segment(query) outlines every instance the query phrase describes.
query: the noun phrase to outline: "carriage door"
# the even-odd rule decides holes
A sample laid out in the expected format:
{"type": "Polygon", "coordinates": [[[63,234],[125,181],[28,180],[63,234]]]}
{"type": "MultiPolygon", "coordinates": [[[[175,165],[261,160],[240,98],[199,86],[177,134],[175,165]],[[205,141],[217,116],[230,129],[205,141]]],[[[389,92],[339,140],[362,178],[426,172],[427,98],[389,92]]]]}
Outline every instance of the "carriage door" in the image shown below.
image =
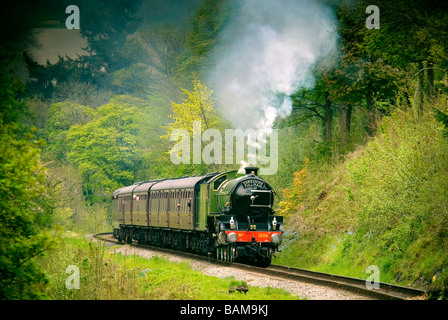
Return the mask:
{"type": "Polygon", "coordinates": [[[124,196],[119,196],[119,200],[118,198],[119,204],[119,224],[125,224],[125,209],[126,203],[125,205],[125,200],[124,196]]]}
{"type": "Polygon", "coordinates": [[[170,202],[171,198],[170,196],[170,192],[169,189],[166,193],[166,225],[169,229],[170,225],[169,221],[170,219],[170,202]]]}

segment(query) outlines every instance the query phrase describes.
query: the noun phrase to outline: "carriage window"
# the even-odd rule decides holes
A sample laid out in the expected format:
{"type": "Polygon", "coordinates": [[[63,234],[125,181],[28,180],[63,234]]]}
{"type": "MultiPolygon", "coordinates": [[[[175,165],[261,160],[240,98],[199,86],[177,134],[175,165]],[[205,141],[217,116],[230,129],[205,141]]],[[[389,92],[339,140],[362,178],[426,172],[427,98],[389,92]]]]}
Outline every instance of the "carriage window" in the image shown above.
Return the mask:
{"type": "Polygon", "coordinates": [[[221,177],[216,180],[215,181],[213,185],[213,189],[214,191],[218,190],[219,186],[225,181],[227,180],[227,175],[225,175],[221,177]]]}

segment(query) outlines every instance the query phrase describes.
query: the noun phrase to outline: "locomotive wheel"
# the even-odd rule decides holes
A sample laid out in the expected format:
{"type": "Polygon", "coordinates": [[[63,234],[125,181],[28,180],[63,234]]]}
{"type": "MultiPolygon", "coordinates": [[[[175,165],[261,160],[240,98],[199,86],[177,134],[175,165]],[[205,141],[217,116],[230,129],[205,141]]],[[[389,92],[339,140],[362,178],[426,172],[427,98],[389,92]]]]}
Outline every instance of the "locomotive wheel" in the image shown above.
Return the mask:
{"type": "Polygon", "coordinates": [[[235,248],[231,246],[227,246],[225,247],[217,247],[216,250],[216,256],[217,260],[232,262],[235,261],[235,248]]]}
{"type": "Polygon", "coordinates": [[[218,247],[217,250],[217,259],[223,261],[224,259],[223,260],[224,256],[224,251],[222,247],[218,247]]]}

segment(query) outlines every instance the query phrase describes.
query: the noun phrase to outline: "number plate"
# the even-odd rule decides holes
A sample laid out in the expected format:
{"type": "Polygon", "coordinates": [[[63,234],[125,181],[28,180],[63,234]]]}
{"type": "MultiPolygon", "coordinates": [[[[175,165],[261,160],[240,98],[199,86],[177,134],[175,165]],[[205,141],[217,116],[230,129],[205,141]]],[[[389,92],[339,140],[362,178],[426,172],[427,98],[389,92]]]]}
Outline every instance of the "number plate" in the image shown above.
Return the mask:
{"type": "Polygon", "coordinates": [[[250,242],[252,241],[252,237],[255,237],[255,241],[260,242],[270,242],[271,240],[270,238],[272,234],[281,234],[281,232],[271,232],[265,231],[267,232],[259,231],[226,231],[227,235],[228,234],[233,232],[237,234],[237,242],[250,242]]]}

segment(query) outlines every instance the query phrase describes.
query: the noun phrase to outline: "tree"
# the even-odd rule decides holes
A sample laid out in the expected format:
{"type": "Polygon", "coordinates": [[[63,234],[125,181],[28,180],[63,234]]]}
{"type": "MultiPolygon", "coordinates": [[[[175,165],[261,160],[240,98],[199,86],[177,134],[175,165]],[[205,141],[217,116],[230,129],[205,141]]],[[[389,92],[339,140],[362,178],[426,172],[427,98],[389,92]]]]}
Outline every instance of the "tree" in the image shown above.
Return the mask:
{"type": "Polygon", "coordinates": [[[110,92],[105,89],[99,89],[89,82],[75,81],[69,80],[64,82],[57,85],[53,93],[52,97],[55,102],[63,102],[68,101],[91,107],[92,108],[96,109],[100,106],[108,102],[110,98],[110,92]]]}
{"type": "Polygon", "coordinates": [[[186,97],[183,101],[183,103],[178,103],[172,102],[171,106],[172,108],[172,113],[168,117],[174,120],[174,122],[169,124],[169,126],[164,128],[167,130],[167,135],[163,137],[168,139],[171,132],[177,129],[183,129],[188,131],[193,136],[193,121],[201,121],[201,132],[207,129],[219,127],[221,121],[218,117],[216,112],[214,109],[214,103],[212,97],[213,91],[205,86],[201,81],[194,77],[192,81],[193,90],[182,89],[186,97]]]}
{"type": "MultiPolygon", "coordinates": [[[[202,136],[204,131],[212,128],[214,133],[218,133],[221,135],[225,127],[225,123],[218,114],[214,108],[214,102],[212,96],[212,90],[208,89],[199,79],[193,78],[192,82],[193,90],[182,89],[186,97],[182,103],[178,103],[172,102],[172,114],[167,116],[175,121],[164,127],[167,133],[162,138],[172,141],[172,133],[177,130],[187,133],[188,137],[184,135],[177,136],[182,138],[181,145],[187,139],[194,139],[198,137],[201,141],[201,150],[195,150],[193,144],[193,154],[191,156],[193,160],[187,158],[186,154],[183,155],[181,149],[176,155],[182,155],[182,163],[186,164],[186,158],[188,163],[193,163],[197,164],[196,168],[179,166],[184,174],[191,173],[202,173],[207,169],[206,162],[196,163],[200,160],[195,156],[195,152],[202,152],[202,136]],[[195,126],[195,122],[200,124],[200,128],[195,126]]],[[[208,158],[207,163],[212,165],[212,170],[219,170],[217,164],[222,164],[222,159],[219,155],[223,154],[224,143],[216,145],[217,141],[215,141],[216,137],[213,135],[209,138],[213,141],[205,147],[209,152],[210,157],[208,158]]],[[[185,146],[190,145],[190,141],[187,141],[185,146]]],[[[169,153],[173,152],[172,148],[169,153]]]]}
{"type": "Polygon", "coordinates": [[[91,54],[84,58],[94,76],[104,75],[104,81],[101,86],[108,86],[111,80],[110,75],[116,71],[130,65],[132,63],[121,54],[121,49],[124,45],[128,36],[134,33],[143,20],[140,9],[142,5],[142,1],[127,0],[121,1],[109,1],[103,0],[94,2],[85,0],[80,5],[80,9],[82,13],[81,24],[81,35],[87,39],[88,43],[87,51],[91,54]]]}
{"type": "Polygon", "coordinates": [[[27,109],[27,105],[24,96],[24,86],[14,66],[20,65],[21,53],[33,40],[33,35],[31,27],[42,13],[41,5],[48,4],[48,0],[41,3],[22,2],[11,2],[0,13],[0,24],[4,32],[0,46],[0,216],[0,299],[31,299],[46,298],[45,291],[47,280],[44,273],[35,261],[36,257],[42,255],[55,245],[55,238],[47,231],[52,225],[51,213],[52,205],[45,188],[46,172],[40,160],[41,144],[27,127],[17,123],[27,109]]]}
{"type": "Polygon", "coordinates": [[[333,139],[332,126],[332,120],[333,116],[332,107],[333,104],[329,97],[329,90],[327,89],[325,81],[319,79],[313,89],[302,89],[293,95],[293,110],[302,110],[296,122],[300,123],[305,120],[312,117],[316,117],[320,119],[324,125],[325,129],[324,134],[325,139],[328,144],[331,144],[333,139]]]}
{"type": "Polygon", "coordinates": [[[83,125],[97,118],[98,116],[94,109],[75,103],[66,101],[68,102],[62,102],[51,104],[49,112],[49,116],[44,130],[44,134],[47,141],[45,148],[45,157],[50,161],[55,160],[63,162],[67,159],[67,154],[69,151],[69,147],[67,143],[67,135],[70,128],[75,125],[83,125]]]}
{"type": "MultiPolygon", "coordinates": [[[[413,99],[406,92],[405,97],[409,105],[412,105],[411,100],[421,109],[423,101],[433,96],[437,90],[437,80],[446,74],[448,63],[447,49],[448,45],[448,7],[446,2],[432,0],[426,1],[413,0],[381,1],[374,3],[380,8],[382,17],[380,29],[372,30],[361,27],[356,28],[356,19],[370,2],[366,1],[357,2],[353,6],[341,4],[340,16],[342,23],[341,29],[345,39],[359,52],[358,56],[375,67],[376,71],[367,66],[367,74],[374,75],[373,80],[381,73],[376,84],[371,83],[375,95],[378,91],[378,85],[383,86],[385,81],[392,74],[387,71],[398,70],[402,73],[398,77],[407,82],[401,84],[404,90],[414,89],[413,99]]],[[[374,97],[367,97],[368,102],[379,100],[374,97]]],[[[367,82],[365,88],[370,89],[367,82]]]]}
{"type": "Polygon", "coordinates": [[[296,213],[298,209],[303,205],[303,195],[305,191],[305,186],[309,179],[309,159],[305,159],[305,164],[303,168],[298,172],[293,172],[294,178],[293,177],[294,187],[283,189],[284,200],[279,202],[280,214],[287,216],[296,213]]]}
{"type": "Polygon", "coordinates": [[[144,55],[147,64],[157,69],[160,73],[169,78],[173,76],[177,70],[177,65],[176,60],[183,51],[185,40],[185,34],[183,30],[186,26],[180,27],[176,27],[165,24],[160,26],[158,25],[151,26],[150,28],[142,28],[135,34],[146,52],[145,57],[144,55]]]}
{"type": "Polygon", "coordinates": [[[16,133],[18,126],[14,124],[0,124],[0,193],[2,197],[0,204],[0,240],[2,244],[0,248],[0,299],[32,299],[45,298],[44,290],[47,280],[44,273],[35,262],[34,258],[43,254],[55,245],[54,239],[49,233],[42,230],[51,226],[50,203],[45,187],[46,172],[40,161],[40,144],[35,141],[33,134],[28,134],[23,138],[19,138],[16,133]]]}
{"type": "MultiPolygon", "coordinates": [[[[8,72],[0,72],[0,118],[4,123],[8,123],[17,122],[23,113],[26,111],[27,107],[25,103],[18,98],[22,97],[25,89],[25,87],[21,81],[16,77],[11,76],[8,72]]],[[[1,61],[0,63],[0,69],[1,67],[1,61]]]]}
{"type": "Polygon", "coordinates": [[[114,98],[107,104],[100,107],[97,111],[98,116],[93,120],[84,124],[71,126],[66,137],[70,151],[67,155],[68,160],[76,166],[84,180],[84,193],[89,202],[93,203],[106,201],[111,193],[118,188],[135,182],[137,170],[142,164],[142,151],[138,136],[144,118],[142,112],[134,103],[142,100],[133,98],[128,101],[126,96],[119,96],[114,98]]]}
{"type": "MultiPolygon", "coordinates": [[[[113,86],[114,74],[117,70],[125,69],[132,65],[133,61],[130,61],[122,51],[128,37],[134,33],[142,22],[142,17],[139,10],[143,1],[132,1],[128,0],[120,1],[92,1],[82,0],[77,3],[80,10],[80,27],[81,36],[85,38],[88,44],[86,50],[90,54],[79,56],[75,59],[67,57],[60,57],[56,63],[52,64],[48,62],[44,66],[36,64],[26,53],[24,57],[30,74],[30,80],[28,84],[28,91],[30,95],[40,94],[47,98],[52,98],[55,90],[63,83],[85,83],[95,87],[96,91],[104,94],[103,90],[120,89],[113,86]]],[[[59,1],[45,0],[46,10],[53,11],[55,6],[62,9],[58,12],[65,13],[59,1]]],[[[64,92],[63,98],[67,97],[67,92],[64,92]]],[[[56,97],[61,94],[60,89],[56,97]]]]}
{"type": "Polygon", "coordinates": [[[217,40],[220,32],[225,26],[229,19],[232,8],[232,2],[227,0],[202,0],[191,20],[191,29],[186,40],[186,50],[179,60],[180,60],[180,70],[184,71],[188,76],[192,72],[199,72],[202,70],[207,68],[207,55],[213,47],[217,40]]]}
{"type": "Polygon", "coordinates": [[[177,92],[178,85],[174,84],[179,81],[177,59],[183,51],[185,42],[185,26],[178,27],[166,24],[161,26],[155,25],[148,27],[142,27],[127,39],[123,47],[120,51],[122,56],[132,62],[130,65],[116,71],[112,82],[115,91],[124,94],[130,94],[145,97],[149,94],[155,94],[163,96],[172,95],[177,92]]]}

